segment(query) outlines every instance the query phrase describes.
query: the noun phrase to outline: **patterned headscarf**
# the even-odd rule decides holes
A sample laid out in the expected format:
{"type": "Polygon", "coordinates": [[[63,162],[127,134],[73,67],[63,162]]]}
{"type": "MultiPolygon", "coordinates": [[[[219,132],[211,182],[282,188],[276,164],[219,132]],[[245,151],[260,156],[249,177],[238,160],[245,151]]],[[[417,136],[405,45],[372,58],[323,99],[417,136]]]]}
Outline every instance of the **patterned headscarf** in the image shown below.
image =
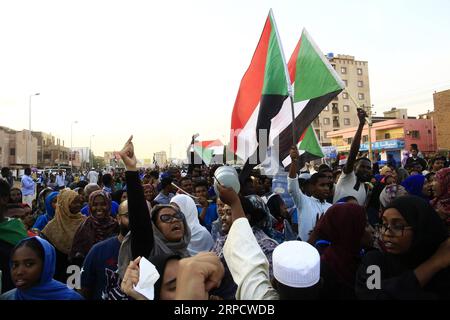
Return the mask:
{"type": "Polygon", "coordinates": [[[445,222],[450,234],[450,168],[443,168],[436,173],[435,178],[439,184],[442,191],[442,194],[437,197],[430,202],[433,207],[444,221],[445,222]]]}
{"type": "Polygon", "coordinates": [[[393,184],[385,187],[382,191],[379,197],[380,204],[381,204],[383,208],[386,208],[391,202],[397,198],[408,195],[407,191],[403,186],[395,184],[393,184]]]}
{"type": "Polygon", "coordinates": [[[91,214],[83,224],[79,228],[74,237],[74,241],[69,258],[85,257],[93,245],[110,237],[118,233],[119,229],[117,221],[112,217],[110,216],[111,210],[111,200],[108,194],[100,189],[92,193],[89,197],[89,209],[91,214]],[[99,197],[99,196],[105,199],[107,206],[107,210],[109,214],[99,220],[93,213],[92,209],[95,198],[99,197]]]}

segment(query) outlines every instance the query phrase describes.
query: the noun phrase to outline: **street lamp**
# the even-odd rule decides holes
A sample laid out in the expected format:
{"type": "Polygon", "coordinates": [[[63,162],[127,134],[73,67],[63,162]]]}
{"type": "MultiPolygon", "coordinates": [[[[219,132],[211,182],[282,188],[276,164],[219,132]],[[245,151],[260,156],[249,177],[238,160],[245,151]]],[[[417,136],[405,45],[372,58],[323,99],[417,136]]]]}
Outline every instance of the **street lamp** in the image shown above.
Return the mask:
{"type": "Polygon", "coordinates": [[[91,169],[93,165],[92,162],[92,157],[93,155],[91,147],[92,143],[92,138],[96,136],[95,135],[91,135],[90,138],[89,153],[89,169],[91,169]]]}
{"type": "Polygon", "coordinates": [[[72,154],[73,150],[72,152],[73,144],[73,124],[77,124],[79,122],[77,121],[73,121],[71,124],[71,140],[70,157],[71,173],[73,172],[73,163],[72,154]]]}
{"type": "MultiPolygon", "coordinates": [[[[29,129],[30,133],[29,133],[31,136],[31,100],[32,96],[36,96],[41,94],[39,93],[34,93],[36,94],[29,95],[29,129]]],[[[30,168],[31,166],[31,161],[29,158],[29,150],[28,141],[30,137],[27,134],[26,145],[26,162],[30,162],[30,168]]]]}
{"type": "Polygon", "coordinates": [[[34,93],[36,94],[29,95],[29,130],[31,133],[31,98],[34,96],[40,95],[40,93],[34,93]]]}

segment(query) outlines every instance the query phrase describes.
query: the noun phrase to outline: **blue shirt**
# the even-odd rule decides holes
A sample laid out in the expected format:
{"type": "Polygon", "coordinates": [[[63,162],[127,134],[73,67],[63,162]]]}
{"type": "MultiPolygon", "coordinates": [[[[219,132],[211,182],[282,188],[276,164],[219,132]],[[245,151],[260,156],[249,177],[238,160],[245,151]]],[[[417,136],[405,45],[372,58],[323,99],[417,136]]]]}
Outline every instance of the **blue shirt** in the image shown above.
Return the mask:
{"type": "MultiPolygon", "coordinates": [[[[209,232],[211,232],[212,224],[218,217],[217,210],[217,205],[214,203],[212,203],[208,206],[207,211],[207,212],[203,221],[204,222],[200,221],[202,225],[206,227],[209,232]]],[[[202,211],[202,207],[197,207],[199,215],[199,217],[202,211]]]]}
{"type": "Polygon", "coordinates": [[[170,193],[169,194],[168,196],[164,195],[161,191],[154,200],[156,202],[159,204],[170,204],[171,199],[174,197],[174,194],[170,193]]]}
{"type": "MultiPolygon", "coordinates": [[[[111,203],[111,216],[114,217],[117,215],[119,207],[119,205],[117,202],[113,201],[111,203]]],[[[89,206],[88,204],[81,209],[81,213],[86,216],[88,216],[90,215],[89,206]]]]}
{"type": "Polygon", "coordinates": [[[101,300],[108,295],[108,288],[112,287],[111,281],[117,281],[117,277],[114,275],[117,269],[119,252],[121,244],[116,236],[115,236],[98,243],[93,246],[86,257],[83,266],[81,274],[81,287],[90,289],[92,299],[97,300],[101,300]]]}
{"type": "Polygon", "coordinates": [[[25,196],[34,195],[35,183],[31,177],[24,174],[21,180],[22,186],[22,192],[23,196],[25,196]]]}

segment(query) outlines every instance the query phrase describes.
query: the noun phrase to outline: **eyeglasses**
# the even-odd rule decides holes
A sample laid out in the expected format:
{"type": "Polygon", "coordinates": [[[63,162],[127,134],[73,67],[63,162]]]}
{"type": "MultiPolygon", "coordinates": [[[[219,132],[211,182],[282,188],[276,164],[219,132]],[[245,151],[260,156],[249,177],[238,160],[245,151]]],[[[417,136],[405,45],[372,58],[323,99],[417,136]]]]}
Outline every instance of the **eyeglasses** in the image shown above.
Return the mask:
{"type": "Polygon", "coordinates": [[[163,214],[159,216],[159,218],[162,222],[166,223],[170,223],[176,220],[180,221],[183,220],[183,214],[179,212],[178,212],[173,215],[167,214],[163,214]]]}
{"type": "Polygon", "coordinates": [[[404,230],[408,229],[412,229],[412,227],[410,226],[406,226],[399,224],[394,225],[386,224],[377,224],[375,227],[378,233],[379,232],[381,234],[385,234],[388,229],[394,236],[398,236],[399,237],[404,235],[404,230]]]}

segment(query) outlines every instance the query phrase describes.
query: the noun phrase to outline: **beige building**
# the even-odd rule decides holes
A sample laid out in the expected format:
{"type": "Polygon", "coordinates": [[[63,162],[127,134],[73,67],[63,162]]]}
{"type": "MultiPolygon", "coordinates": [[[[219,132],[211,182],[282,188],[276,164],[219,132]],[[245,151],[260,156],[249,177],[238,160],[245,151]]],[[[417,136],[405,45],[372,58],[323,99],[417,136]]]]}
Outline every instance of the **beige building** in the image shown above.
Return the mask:
{"type": "Polygon", "coordinates": [[[437,146],[438,150],[450,150],[450,90],[439,92],[433,93],[434,107],[434,117],[433,121],[437,131],[437,146]]]}
{"type": "Polygon", "coordinates": [[[37,163],[39,168],[52,167],[60,165],[69,165],[70,149],[64,146],[64,141],[59,139],[52,135],[44,132],[32,132],[33,136],[37,139],[37,163]]]}
{"type": "Polygon", "coordinates": [[[4,127],[0,127],[0,166],[6,166],[19,169],[37,165],[37,139],[33,137],[30,131],[26,130],[18,131],[4,127]]]}
{"type": "Polygon", "coordinates": [[[368,62],[355,60],[354,56],[344,55],[338,55],[328,54],[327,57],[333,67],[344,82],[346,89],[331,102],[320,114],[313,122],[313,127],[319,140],[322,145],[327,146],[331,145],[331,139],[326,137],[328,132],[336,131],[341,129],[350,128],[358,125],[358,119],[355,105],[350,98],[349,94],[353,97],[360,106],[371,107],[368,67],[368,62]]]}
{"type": "Polygon", "coordinates": [[[154,158],[156,162],[159,166],[163,166],[167,164],[167,156],[165,151],[161,151],[159,152],[155,152],[154,154],[154,158]]]}

